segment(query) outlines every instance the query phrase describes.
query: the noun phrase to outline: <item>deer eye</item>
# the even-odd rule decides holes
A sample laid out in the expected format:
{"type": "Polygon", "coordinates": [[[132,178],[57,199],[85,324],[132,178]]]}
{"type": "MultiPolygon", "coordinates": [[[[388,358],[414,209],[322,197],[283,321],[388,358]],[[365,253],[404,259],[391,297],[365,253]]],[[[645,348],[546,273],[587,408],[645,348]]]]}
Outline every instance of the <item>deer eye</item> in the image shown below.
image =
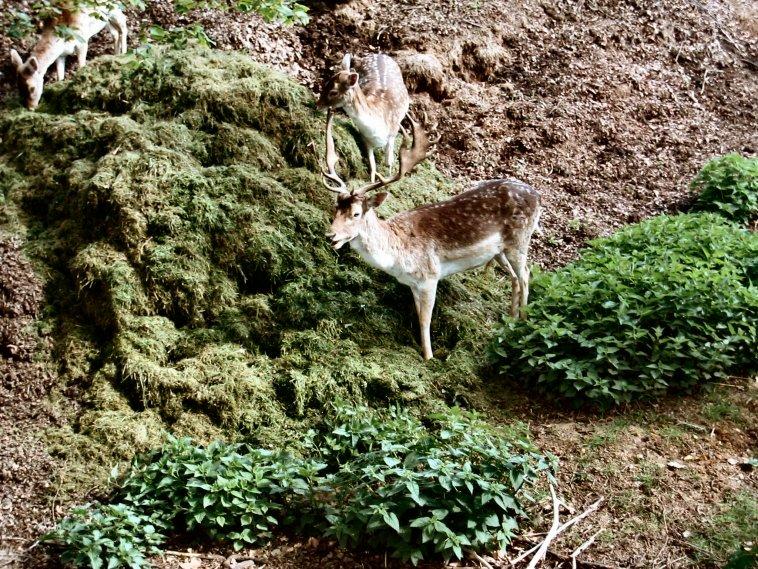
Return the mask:
{"type": "Polygon", "coordinates": [[[357,212],[353,214],[353,217],[356,218],[360,216],[360,214],[361,213],[357,212]]]}

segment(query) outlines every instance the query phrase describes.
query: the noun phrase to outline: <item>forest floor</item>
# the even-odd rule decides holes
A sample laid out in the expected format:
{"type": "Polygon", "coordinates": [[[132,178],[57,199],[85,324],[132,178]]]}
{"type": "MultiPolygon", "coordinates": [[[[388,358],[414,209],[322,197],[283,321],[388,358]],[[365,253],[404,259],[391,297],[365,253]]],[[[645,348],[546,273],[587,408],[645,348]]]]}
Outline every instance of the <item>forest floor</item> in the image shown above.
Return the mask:
{"type": "MultiPolygon", "coordinates": [[[[356,0],[345,3],[312,6],[312,23],[301,29],[262,23],[256,16],[232,16],[206,11],[179,16],[164,2],[150,2],[146,13],[131,17],[132,45],[138,44],[137,28],[200,21],[219,49],[247,49],[253,58],[280,68],[316,91],[328,69],[346,50],[356,54],[380,50],[394,54],[402,63],[416,108],[440,138],[434,162],[463,187],[471,180],[512,175],[542,190],[546,234],[535,243],[535,261],[547,269],[568,263],[587,240],[652,215],[685,209],[692,196],[688,183],[709,157],[730,152],[758,153],[758,8],[748,1],[537,1],[356,0]]],[[[698,395],[625,408],[602,416],[551,408],[494,380],[473,406],[487,412],[494,422],[515,423],[530,431],[537,445],[562,457],[559,478],[566,516],[603,497],[600,510],[556,542],[549,564],[562,567],[573,549],[600,530],[593,544],[580,558],[599,566],[648,567],[720,566],[741,541],[757,538],[756,474],[745,461],[756,453],[756,382],[742,378],[698,395]]],[[[7,241],[0,250],[0,372],[0,568],[8,561],[25,568],[54,566],[33,544],[66,510],[57,500],[52,462],[39,440],[39,432],[56,423],[59,415],[45,397],[56,375],[39,363],[39,353],[51,349],[44,330],[33,327],[40,300],[40,286],[14,242],[7,241]]],[[[347,552],[326,541],[305,543],[284,539],[251,555],[261,567],[384,567],[393,564],[381,554],[347,552]]],[[[155,564],[164,568],[218,567],[218,558],[170,555],[155,564]]],[[[543,503],[535,511],[535,527],[547,527],[543,503]]],[[[0,93],[9,91],[12,73],[5,65],[0,93]]],[[[92,56],[105,52],[110,40],[93,41],[92,56]]],[[[0,30],[0,48],[4,54],[14,41],[0,30]]]]}

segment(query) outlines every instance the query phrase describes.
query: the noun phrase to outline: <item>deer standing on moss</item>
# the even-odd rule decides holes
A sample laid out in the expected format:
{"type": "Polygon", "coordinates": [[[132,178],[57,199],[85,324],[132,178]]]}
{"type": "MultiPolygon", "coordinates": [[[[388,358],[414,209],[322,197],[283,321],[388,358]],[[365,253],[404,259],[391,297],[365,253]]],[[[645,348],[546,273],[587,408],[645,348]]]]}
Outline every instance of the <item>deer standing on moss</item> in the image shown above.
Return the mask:
{"type": "Polygon", "coordinates": [[[351,67],[352,57],[349,53],[343,57],[341,69],[324,84],[317,106],[320,109],[343,109],[352,120],[361,134],[368,154],[370,169],[370,178],[373,183],[376,179],[376,166],[374,148],[384,148],[386,165],[390,173],[394,162],[394,144],[401,127],[401,122],[409,111],[410,98],[399,67],[392,58],[384,54],[370,54],[356,61],[355,66],[351,67]]]}
{"type": "Polygon", "coordinates": [[[334,170],[337,159],[331,134],[333,116],[330,111],[327,121],[327,169],[323,171],[325,187],[338,194],[336,211],[328,236],[335,251],[347,243],[370,265],[387,273],[411,288],[420,325],[423,359],[433,358],[430,334],[430,326],[438,282],[447,276],[484,265],[494,259],[510,274],[512,286],[511,316],[524,318],[529,290],[528,250],[532,234],[538,226],[541,209],[539,193],[525,183],[512,179],[497,179],[480,182],[470,189],[448,200],[423,206],[399,213],[387,220],[380,219],[374,211],[388,196],[387,192],[369,193],[399,180],[427,156],[429,142],[422,129],[412,120],[413,144],[411,148],[401,147],[399,172],[395,175],[350,191],[334,170]]]}
{"type": "Polygon", "coordinates": [[[116,54],[125,54],[127,49],[127,20],[122,11],[115,6],[111,8],[95,8],[77,11],[65,11],[56,19],[45,26],[39,39],[27,61],[23,61],[15,49],[10,49],[10,57],[17,74],[19,91],[24,105],[31,110],[37,107],[42,96],[44,77],[50,66],[55,63],[58,82],[65,78],[65,61],[67,56],[76,54],[79,67],[83,67],[86,63],[89,39],[107,26],[114,39],[114,50],[116,54]],[[65,38],[58,35],[56,29],[60,26],[66,26],[70,32],[70,37],[65,38]]]}

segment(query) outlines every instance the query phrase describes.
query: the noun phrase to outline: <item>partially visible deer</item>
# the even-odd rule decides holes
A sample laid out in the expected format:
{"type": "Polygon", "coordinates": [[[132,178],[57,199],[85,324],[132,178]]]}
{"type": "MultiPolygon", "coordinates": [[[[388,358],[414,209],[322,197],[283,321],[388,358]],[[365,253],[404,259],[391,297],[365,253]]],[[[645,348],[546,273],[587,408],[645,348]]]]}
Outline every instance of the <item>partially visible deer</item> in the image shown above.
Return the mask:
{"type": "Polygon", "coordinates": [[[415,121],[411,120],[414,142],[411,148],[401,147],[399,171],[396,175],[350,191],[334,170],[337,159],[331,137],[332,113],[327,118],[327,169],[323,171],[325,187],[338,193],[336,212],[328,235],[335,251],[347,243],[369,264],[393,276],[412,290],[419,321],[424,359],[433,358],[430,335],[430,326],[438,282],[447,276],[484,265],[494,259],[510,274],[512,285],[511,316],[524,318],[528,297],[530,272],[527,265],[527,255],[531,237],[538,225],[541,209],[539,193],[528,185],[515,179],[497,179],[480,182],[471,189],[447,200],[399,213],[387,220],[379,219],[374,211],[387,197],[387,192],[369,193],[399,180],[427,156],[429,144],[427,138],[415,121]]]}
{"type": "Polygon", "coordinates": [[[410,100],[399,66],[392,58],[384,54],[371,54],[355,61],[351,68],[352,58],[349,53],[343,57],[341,69],[324,84],[317,106],[321,109],[343,109],[353,121],[363,138],[369,159],[371,182],[376,181],[376,166],[374,148],[384,147],[387,168],[390,172],[394,161],[394,143],[401,126],[401,122],[408,112],[410,100]]]}
{"type": "Polygon", "coordinates": [[[49,67],[55,62],[58,81],[63,80],[65,75],[65,58],[76,53],[79,67],[83,67],[86,62],[89,39],[107,26],[114,39],[114,50],[116,54],[127,53],[127,20],[122,11],[115,6],[111,8],[100,8],[84,9],[74,12],[65,11],[55,20],[48,23],[44,28],[40,38],[27,61],[23,61],[15,49],[10,49],[10,57],[18,76],[18,84],[23,103],[28,109],[33,110],[38,106],[43,90],[44,77],[49,67]],[[67,26],[73,33],[71,38],[62,38],[56,34],[56,26],[67,26]]]}

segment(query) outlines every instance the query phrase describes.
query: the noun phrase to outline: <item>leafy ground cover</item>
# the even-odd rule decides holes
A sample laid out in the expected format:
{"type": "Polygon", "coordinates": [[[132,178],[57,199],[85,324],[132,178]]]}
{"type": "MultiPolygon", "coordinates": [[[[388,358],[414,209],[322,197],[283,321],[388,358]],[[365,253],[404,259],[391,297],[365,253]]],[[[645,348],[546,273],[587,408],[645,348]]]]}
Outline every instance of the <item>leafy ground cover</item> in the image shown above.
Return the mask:
{"type": "Polygon", "coordinates": [[[395,408],[381,414],[364,407],[338,407],[317,432],[311,431],[300,449],[272,451],[241,444],[214,443],[207,447],[195,446],[190,439],[173,439],[160,449],[136,458],[118,486],[113,503],[75,509],[46,539],[63,545],[62,559],[81,567],[147,567],[145,555],[157,553],[168,532],[201,532],[215,541],[230,541],[236,551],[272,539],[274,530],[290,529],[302,534],[334,536],[345,545],[369,544],[415,564],[424,557],[464,558],[464,550],[488,552],[508,546],[525,514],[518,497],[523,486],[533,484],[541,473],[549,473],[555,458],[541,455],[526,440],[508,439],[475,416],[454,409],[428,418],[429,427],[406,411],[395,408]]]}
{"type": "Polygon", "coordinates": [[[738,154],[730,154],[715,159],[707,163],[692,183],[693,187],[700,192],[695,203],[694,209],[702,211],[710,211],[718,213],[736,222],[743,223],[755,223],[758,218],[758,158],[742,156],[738,154]]]}

